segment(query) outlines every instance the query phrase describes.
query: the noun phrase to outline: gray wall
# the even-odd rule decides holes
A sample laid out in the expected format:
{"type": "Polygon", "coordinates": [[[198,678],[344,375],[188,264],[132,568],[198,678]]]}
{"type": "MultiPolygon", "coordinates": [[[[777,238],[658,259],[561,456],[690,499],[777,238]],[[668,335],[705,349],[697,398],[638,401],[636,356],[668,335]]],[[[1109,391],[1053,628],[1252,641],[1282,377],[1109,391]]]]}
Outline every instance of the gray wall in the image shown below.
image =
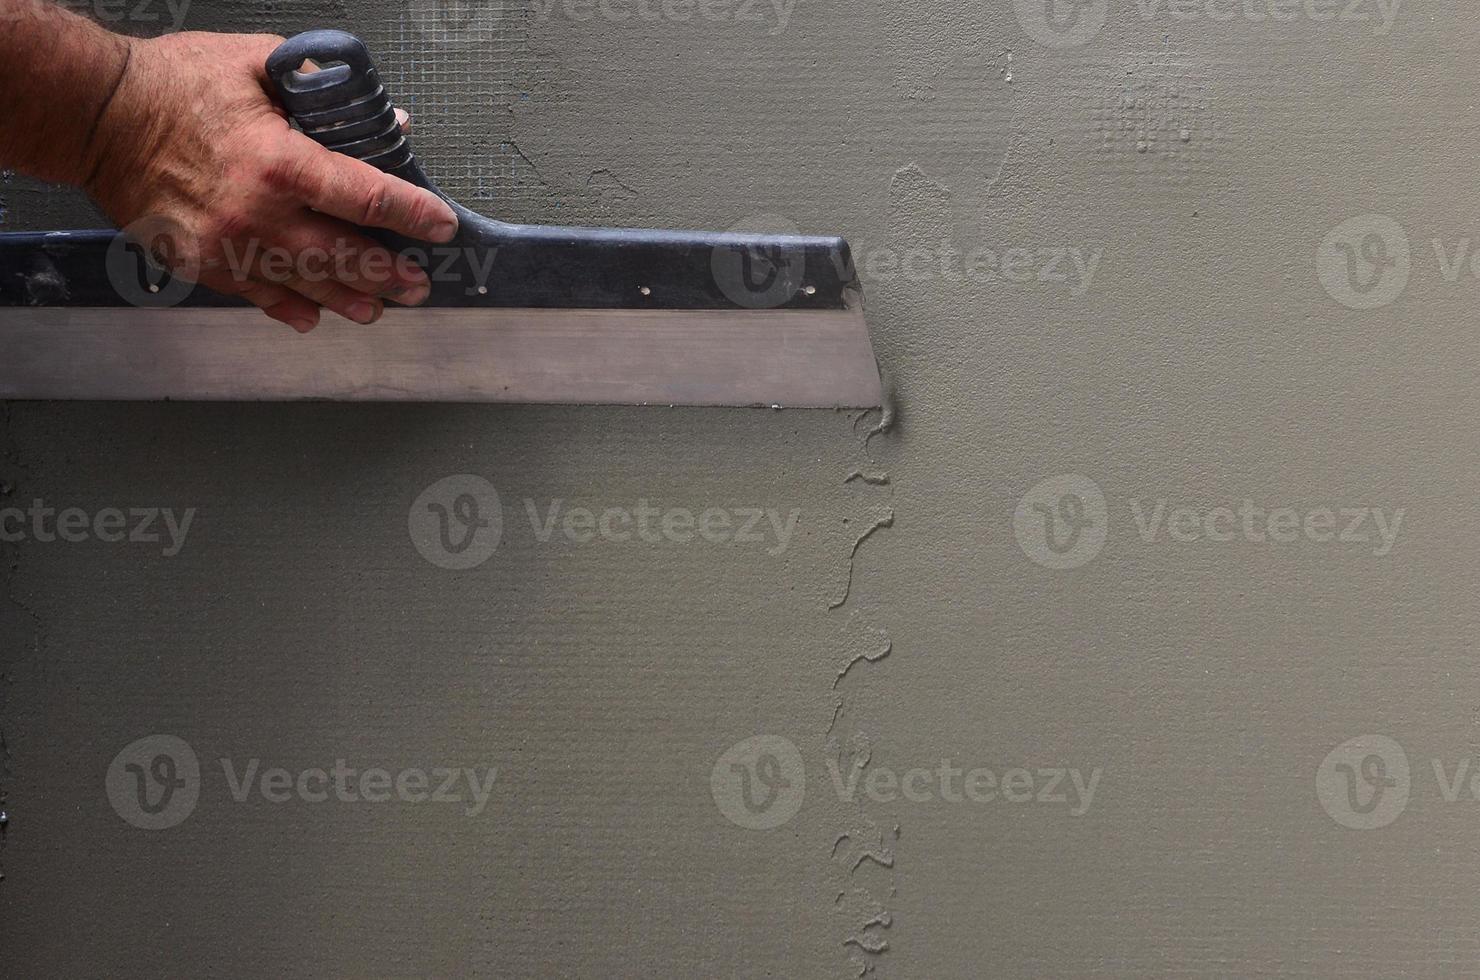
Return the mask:
{"type": "MultiPolygon", "coordinates": [[[[775,7],[650,5],[658,20],[539,0],[428,38],[398,4],[245,3],[188,11],[187,27],[252,30],[345,24],[366,35],[417,121],[430,166],[466,201],[503,218],[675,226],[786,225],[847,234],[861,260],[876,348],[898,391],[895,426],[868,439],[878,416],[792,412],[352,406],[6,405],[0,430],[3,506],[195,509],[184,543],[23,540],[1,546],[5,840],[0,856],[0,957],[16,975],[665,976],[1448,976],[1477,973],[1476,628],[1479,331],[1474,316],[1475,11],[1461,0],[1324,2],[1208,6],[1112,0],[1057,36],[1031,0],[975,4],[806,0],[775,7]],[[497,770],[486,804],[416,801],[413,783],[381,804],[299,794],[233,796],[230,776],[333,767],[497,770]],[[484,477],[500,495],[502,534],[491,558],[465,571],[426,559],[408,531],[408,514],[427,488],[461,473],[484,477]],[[559,509],[773,512],[784,531],[619,541],[533,528],[559,509]],[[200,770],[149,831],[123,765],[162,756],[200,770]],[[1047,547],[1042,507],[1077,523],[1047,547]]],[[[79,199],[14,180],[3,188],[9,229],[88,221],[79,199]]]]}

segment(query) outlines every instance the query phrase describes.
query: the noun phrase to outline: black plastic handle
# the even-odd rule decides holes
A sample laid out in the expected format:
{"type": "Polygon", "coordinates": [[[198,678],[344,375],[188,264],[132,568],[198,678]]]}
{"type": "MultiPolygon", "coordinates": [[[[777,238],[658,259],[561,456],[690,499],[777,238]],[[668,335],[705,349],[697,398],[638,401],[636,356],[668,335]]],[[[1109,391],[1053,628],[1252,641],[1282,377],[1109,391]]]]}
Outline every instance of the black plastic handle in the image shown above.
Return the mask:
{"type": "Polygon", "coordinates": [[[335,30],[315,30],[296,35],[275,49],[266,62],[266,70],[285,108],[304,133],[328,149],[351,156],[424,187],[429,186],[396,119],[394,106],[381,81],[366,44],[352,34],[335,30]],[[299,70],[307,60],[315,62],[322,70],[306,72],[299,70]]]}

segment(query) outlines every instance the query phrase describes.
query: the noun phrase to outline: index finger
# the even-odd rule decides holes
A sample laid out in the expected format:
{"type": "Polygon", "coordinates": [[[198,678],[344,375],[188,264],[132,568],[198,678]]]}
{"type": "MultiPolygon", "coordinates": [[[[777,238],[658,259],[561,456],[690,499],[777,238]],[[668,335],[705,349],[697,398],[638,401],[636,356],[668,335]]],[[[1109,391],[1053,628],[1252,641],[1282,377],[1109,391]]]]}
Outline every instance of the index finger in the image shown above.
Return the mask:
{"type": "Polygon", "coordinates": [[[435,194],[356,159],[329,150],[296,132],[302,151],[298,159],[280,175],[292,193],[314,210],[361,226],[391,230],[409,237],[432,242],[447,242],[457,232],[457,217],[449,205],[435,194]]]}

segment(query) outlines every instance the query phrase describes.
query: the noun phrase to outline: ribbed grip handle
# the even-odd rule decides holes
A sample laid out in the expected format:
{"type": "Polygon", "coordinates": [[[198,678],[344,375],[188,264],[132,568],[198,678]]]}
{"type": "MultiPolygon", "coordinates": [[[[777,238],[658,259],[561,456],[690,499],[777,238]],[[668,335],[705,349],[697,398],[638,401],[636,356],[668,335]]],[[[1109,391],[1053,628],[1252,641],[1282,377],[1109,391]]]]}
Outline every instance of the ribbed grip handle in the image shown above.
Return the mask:
{"type": "Polygon", "coordinates": [[[265,67],[281,101],[303,132],[330,150],[352,156],[385,171],[424,184],[409,145],[397,122],[394,107],[381,82],[366,44],[352,34],[334,30],[317,30],[299,34],[285,41],[269,57],[265,67]],[[319,65],[321,70],[304,72],[299,70],[309,59],[319,65]]]}

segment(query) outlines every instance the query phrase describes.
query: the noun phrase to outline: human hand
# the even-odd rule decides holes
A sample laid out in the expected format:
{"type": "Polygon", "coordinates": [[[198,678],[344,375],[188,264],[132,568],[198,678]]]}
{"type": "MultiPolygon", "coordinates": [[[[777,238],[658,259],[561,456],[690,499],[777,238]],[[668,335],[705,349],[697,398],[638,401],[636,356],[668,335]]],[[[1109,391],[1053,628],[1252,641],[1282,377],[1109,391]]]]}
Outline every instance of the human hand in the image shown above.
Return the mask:
{"type": "Polygon", "coordinates": [[[127,65],[113,96],[101,114],[88,150],[93,172],[83,182],[88,192],[121,228],[145,218],[166,232],[157,256],[173,270],[220,293],[242,297],[302,333],[318,324],[320,306],[363,325],[379,319],[385,299],[412,306],[426,300],[431,286],[425,271],[362,235],[353,225],[389,229],[415,239],[445,243],[455,234],[457,218],[438,196],[350,157],[331,152],[290,127],[265,75],[265,59],[284,39],[269,35],[228,35],[191,32],[131,41],[127,65]]]}

